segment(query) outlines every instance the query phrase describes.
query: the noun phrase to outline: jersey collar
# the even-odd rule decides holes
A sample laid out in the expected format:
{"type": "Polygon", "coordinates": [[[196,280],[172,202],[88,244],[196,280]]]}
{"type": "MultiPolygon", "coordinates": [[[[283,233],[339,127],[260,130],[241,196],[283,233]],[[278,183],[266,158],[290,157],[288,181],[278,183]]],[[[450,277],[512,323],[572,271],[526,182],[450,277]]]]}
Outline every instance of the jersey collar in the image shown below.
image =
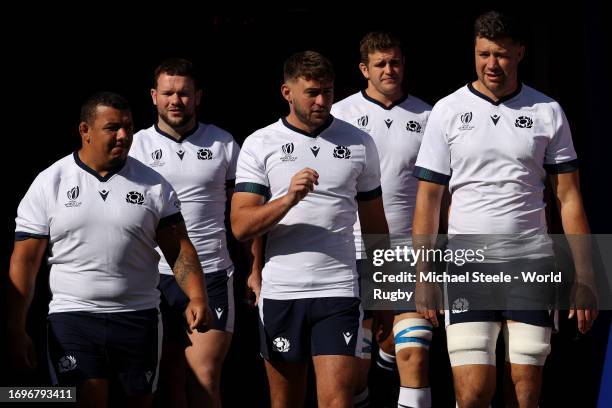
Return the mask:
{"type": "Polygon", "coordinates": [[[471,83],[467,83],[468,90],[476,96],[496,106],[497,106],[513,98],[519,94],[522,90],[522,83],[519,82],[517,89],[508,95],[501,98],[497,101],[492,100],[492,99],[478,91],[471,83]]]}
{"type": "Polygon", "coordinates": [[[89,173],[95,177],[101,182],[106,182],[114,175],[121,171],[124,167],[127,162],[127,158],[121,165],[111,171],[108,172],[106,176],[102,176],[97,172],[85,164],[80,158],[77,151],[72,153],[76,164],[84,170],[89,173]]]}
{"type": "Polygon", "coordinates": [[[283,125],[293,131],[299,133],[308,137],[315,138],[328,128],[332,123],[334,118],[330,113],[328,120],[321,126],[311,133],[298,128],[292,125],[287,121],[285,117],[281,118],[283,125]]]}
{"type": "Polygon", "coordinates": [[[184,134],[177,140],[169,134],[160,129],[156,122],[154,125],[154,127],[157,132],[161,135],[168,138],[169,139],[176,143],[181,143],[187,138],[192,135],[198,130],[199,126],[199,122],[196,122],[196,123],[195,127],[184,134]]]}
{"type": "Polygon", "coordinates": [[[370,102],[375,104],[386,110],[390,110],[394,108],[396,106],[402,103],[408,98],[408,94],[404,94],[400,99],[394,102],[389,106],[388,107],[383,104],[379,101],[367,95],[366,90],[361,90],[361,95],[362,93],[363,98],[370,102]]]}

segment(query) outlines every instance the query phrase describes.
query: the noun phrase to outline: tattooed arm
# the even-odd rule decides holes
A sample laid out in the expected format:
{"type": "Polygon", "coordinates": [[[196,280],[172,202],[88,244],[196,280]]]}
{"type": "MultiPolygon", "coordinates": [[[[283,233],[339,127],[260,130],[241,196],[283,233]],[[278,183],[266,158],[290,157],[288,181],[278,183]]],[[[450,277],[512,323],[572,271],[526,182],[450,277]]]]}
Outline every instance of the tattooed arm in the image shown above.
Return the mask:
{"type": "Polygon", "coordinates": [[[209,318],[208,301],[203,271],[196,251],[188,237],[184,221],[166,224],[157,229],[157,242],[166,260],[173,270],[177,283],[190,300],[185,312],[188,325],[191,330],[205,331],[209,318]]]}

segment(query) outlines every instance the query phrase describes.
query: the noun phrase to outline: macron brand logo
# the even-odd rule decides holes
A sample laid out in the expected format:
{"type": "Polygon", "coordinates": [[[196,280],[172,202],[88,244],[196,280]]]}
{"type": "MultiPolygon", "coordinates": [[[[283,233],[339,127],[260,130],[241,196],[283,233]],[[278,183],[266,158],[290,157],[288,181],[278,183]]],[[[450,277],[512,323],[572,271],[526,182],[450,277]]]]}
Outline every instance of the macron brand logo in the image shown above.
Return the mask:
{"type": "Polygon", "coordinates": [[[176,152],[178,156],[182,161],[185,153],[183,150],[182,150],[180,150],[176,152]]]}
{"type": "Polygon", "coordinates": [[[100,191],[99,192],[99,193],[101,197],[104,200],[102,201],[106,201],[107,195],[108,197],[109,191],[107,190],[102,190],[100,191]]]}
{"type": "Polygon", "coordinates": [[[388,129],[389,127],[390,129],[390,127],[393,122],[393,120],[391,119],[387,119],[384,121],[388,129]]]}
{"type": "Polygon", "coordinates": [[[494,125],[498,125],[497,124],[500,118],[500,115],[495,114],[490,116],[492,121],[493,121],[494,125]]]}
{"type": "Polygon", "coordinates": [[[146,373],[145,371],[145,376],[147,380],[147,383],[149,383],[151,379],[153,374],[152,371],[147,371],[146,373]]]}
{"type": "Polygon", "coordinates": [[[317,157],[318,153],[320,149],[319,146],[314,146],[310,147],[310,149],[314,156],[317,157]]]}
{"type": "Polygon", "coordinates": [[[218,319],[221,319],[222,314],[223,316],[223,311],[224,311],[222,307],[219,307],[215,309],[216,314],[218,319]]]}
{"type": "Polygon", "coordinates": [[[347,331],[342,333],[346,344],[348,346],[353,336],[353,334],[347,331]]]}

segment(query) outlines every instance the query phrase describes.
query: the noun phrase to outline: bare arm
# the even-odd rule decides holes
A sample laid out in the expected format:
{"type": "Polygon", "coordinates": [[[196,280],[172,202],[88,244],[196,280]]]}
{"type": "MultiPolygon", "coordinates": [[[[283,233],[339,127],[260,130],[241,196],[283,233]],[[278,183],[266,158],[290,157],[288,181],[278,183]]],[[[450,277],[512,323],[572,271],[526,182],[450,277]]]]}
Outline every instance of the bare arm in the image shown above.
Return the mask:
{"type": "MultiPolygon", "coordinates": [[[[358,212],[362,233],[363,240],[366,250],[368,260],[373,260],[373,251],[376,249],[389,249],[388,225],[384,211],[382,196],[374,199],[358,201],[358,212]]],[[[380,342],[389,336],[393,327],[393,312],[388,310],[373,310],[375,326],[372,328],[375,335],[376,340],[380,342]]],[[[364,278],[362,276],[362,283],[364,278]]]]}
{"type": "MultiPolygon", "coordinates": [[[[429,249],[434,247],[439,227],[440,214],[442,199],[447,186],[425,181],[419,181],[415,210],[413,218],[413,247],[429,249]]],[[[435,287],[429,287],[423,286],[417,283],[417,290],[415,294],[417,305],[417,309],[423,316],[431,321],[433,325],[437,327],[438,323],[436,309],[439,309],[441,299],[438,298],[438,293],[435,287]]],[[[431,270],[431,265],[419,261],[416,265],[417,276],[420,276],[420,272],[431,270]]]]}
{"type": "Polygon", "coordinates": [[[196,251],[188,236],[184,222],[182,222],[168,224],[157,229],[157,241],[159,246],[163,253],[166,260],[172,269],[178,284],[190,300],[186,310],[186,317],[191,330],[205,326],[208,321],[208,301],[203,271],[196,251]]]}
{"type": "Polygon", "coordinates": [[[45,251],[48,243],[48,239],[34,239],[30,238],[22,241],[16,241],[10,261],[9,278],[6,293],[6,308],[7,312],[6,321],[11,343],[10,354],[13,365],[20,369],[34,368],[36,364],[32,343],[25,330],[27,314],[34,292],[36,277],[45,251]]]}
{"type": "MultiPolygon", "coordinates": [[[[590,232],[586,215],[583,205],[579,184],[579,175],[578,171],[550,175],[551,184],[556,197],[560,212],[563,228],[567,238],[573,258],[576,271],[576,284],[589,288],[592,292],[596,293],[592,266],[590,232]]],[[[570,311],[570,318],[577,314],[579,330],[584,333],[590,329],[598,313],[595,307],[588,309],[589,304],[583,304],[578,298],[578,303],[570,311]]]]}
{"type": "Polygon", "coordinates": [[[308,193],[314,190],[314,186],[318,184],[318,174],[314,169],[305,168],[294,175],[291,181],[287,195],[264,204],[264,197],[258,194],[246,192],[238,192],[233,194],[231,206],[231,219],[232,231],[234,235],[238,240],[243,241],[259,236],[267,232],[283,218],[293,206],[297,205],[308,193]]]}

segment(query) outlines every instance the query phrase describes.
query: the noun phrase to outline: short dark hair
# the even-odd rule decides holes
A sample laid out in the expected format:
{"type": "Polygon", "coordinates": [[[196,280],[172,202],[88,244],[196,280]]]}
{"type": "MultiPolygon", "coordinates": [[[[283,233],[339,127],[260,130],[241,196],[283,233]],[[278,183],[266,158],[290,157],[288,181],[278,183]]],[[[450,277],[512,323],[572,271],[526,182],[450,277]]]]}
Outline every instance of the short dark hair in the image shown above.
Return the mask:
{"type": "Polygon", "coordinates": [[[488,11],[477,18],[474,24],[474,40],[481,37],[491,40],[496,40],[504,38],[508,38],[517,43],[524,43],[524,35],[523,28],[515,18],[509,15],[503,14],[497,11],[488,11]]]}
{"type": "Polygon", "coordinates": [[[189,60],[181,58],[169,58],[160,63],[154,71],[153,80],[153,87],[157,89],[157,82],[160,75],[165,74],[173,76],[182,76],[191,78],[194,82],[196,86],[196,90],[199,86],[199,83],[194,64],[189,60]]]}
{"type": "Polygon", "coordinates": [[[85,102],[82,105],[80,115],[80,121],[90,124],[95,120],[96,112],[98,106],[104,106],[111,107],[118,110],[130,110],[130,105],[126,98],[116,93],[105,91],[96,93],[87,98],[85,102]]]}
{"type": "Polygon", "coordinates": [[[370,32],[365,35],[360,42],[360,54],[361,62],[367,65],[369,55],[377,51],[382,51],[394,48],[402,49],[402,42],[395,36],[392,33],[379,31],[373,31],[375,32],[370,32]]]}
{"type": "Polygon", "coordinates": [[[328,80],[333,81],[335,76],[332,64],[326,57],[319,53],[314,51],[302,51],[294,54],[287,58],[284,64],[284,82],[302,77],[307,80],[328,80]]]}

